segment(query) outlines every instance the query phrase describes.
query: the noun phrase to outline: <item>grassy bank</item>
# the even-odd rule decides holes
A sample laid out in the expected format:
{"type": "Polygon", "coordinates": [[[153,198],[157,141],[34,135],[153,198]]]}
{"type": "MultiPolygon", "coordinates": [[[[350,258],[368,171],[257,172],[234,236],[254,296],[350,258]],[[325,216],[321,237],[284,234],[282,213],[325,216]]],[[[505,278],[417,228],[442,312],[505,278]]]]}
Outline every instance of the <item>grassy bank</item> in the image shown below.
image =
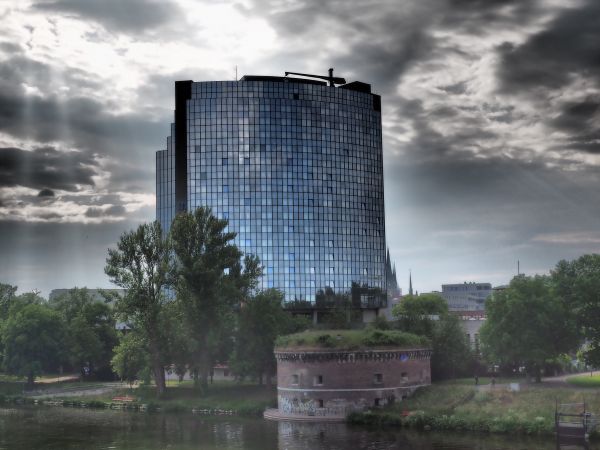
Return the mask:
{"type": "Polygon", "coordinates": [[[520,392],[509,392],[505,387],[499,386],[487,389],[478,389],[472,386],[451,383],[435,384],[418,390],[413,397],[384,409],[351,415],[349,420],[353,423],[376,425],[390,425],[421,429],[448,430],[465,430],[482,432],[551,435],[554,430],[554,420],[555,402],[564,403],[575,403],[585,401],[592,412],[600,415],[600,391],[593,391],[582,389],[542,387],[528,386],[520,392]]]}
{"type": "Polygon", "coordinates": [[[567,378],[567,382],[572,385],[580,387],[589,388],[600,388],[600,375],[597,374],[592,376],[588,375],[579,375],[567,378]]]}
{"type": "Polygon", "coordinates": [[[267,407],[272,407],[276,405],[276,389],[263,386],[230,382],[216,382],[210,386],[207,393],[203,394],[195,390],[190,382],[170,383],[164,396],[160,399],[156,399],[156,392],[154,386],[143,386],[133,389],[118,389],[110,393],[93,396],[61,398],[58,394],[55,399],[71,402],[82,402],[91,406],[108,407],[119,402],[112,399],[125,396],[133,398],[133,402],[128,402],[132,409],[140,409],[141,404],[151,410],[159,409],[165,412],[220,411],[240,415],[261,415],[267,407]]]}

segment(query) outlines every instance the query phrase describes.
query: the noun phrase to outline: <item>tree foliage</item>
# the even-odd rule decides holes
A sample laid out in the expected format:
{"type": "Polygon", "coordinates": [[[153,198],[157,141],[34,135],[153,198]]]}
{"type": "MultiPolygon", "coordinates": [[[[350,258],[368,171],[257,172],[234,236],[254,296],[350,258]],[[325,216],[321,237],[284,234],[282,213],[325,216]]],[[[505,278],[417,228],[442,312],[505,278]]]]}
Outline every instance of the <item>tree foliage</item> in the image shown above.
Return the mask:
{"type": "MultiPolygon", "coordinates": [[[[215,352],[214,344],[223,327],[227,325],[231,309],[249,295],[262,273],[258,258],[246,255],[241,264],[242,253],[232,242],[236,234],[227,231],[227,221],[215,217],[209,208],[201,207],[192,212],[181,212],[174,220],[171,229],[171,240],[174,259],[171,269],[170,281],[177,294],[177,301],[181,308],[192,340],[191,345],[192,366],[198,367],[205,388],[215,352]]],[[[196,377],[196,386],[199,381],[196,377]]]]}
{"type": "Polygon", "coordinates": [[[106,373],[109,368],[112,355],[112,349],[117,345],[117,337],[115,329],[115,322],[112,311],[109,305],[95,299],[86,288],[75,288],[52,300],[48,304],[62,315],[66,325],[66,338],[65,347],[71,367],[80,370],[84,367],[88,367],[92,373],[106,373]]]}
{"type": "Polygon", "coordinates": [[[5,320],[8,316],[9,310],[16,297],[17,287],[8,284],[0,283],[0,322],[5,320]]]}
{"type": "Polygon", "coordinates": [[[436,319],[440,318],[448,313],[448,307],[446,302],[440,295],[431,293],[432,294],[422,294],[417,296],[409,295],[403,297],[401,301],[393,307],[392,313],[398,320],[401,328],[406,331],[431,337],[433,334],[433,329],[436,319]]]}
{"type": "Polygon", "coordinates": [[[585,361],[589,366],[600,367],[600,254],[588,254],[572,261],[561,260],[551,274],[557,293],[568,307],[576,316],[577,323],[586,342],[582,352],[585,361]]]}
{"type": "Polygon", "coordinates": [[[230,362],[235,373],[244,376],[252,376],[261,381],[264,374],[268,385],[276,371],[276,363],[273,351],[276,338],[281,335],[293,333],[306,326],[306,321],[292,317],[289,313],[283,310],[282,305],[284,298],[283,293],[275,289],[269,289],[258,293],[243,304],[240,311],[235,349],[230,362]]]}
{"type": "Polygon", "coordinates": [[[521,275],[514,278],[507,289],[495,293],[486,302],[487,319],[480,331],[483,353],[489,361],[505,365],[524,366],[540,381],[541,369],[546,361],[576,348],[579,342],[575,316],[567,301],[558,294],[548,277],[540,276],[529,277],[521,275]]]}
{"type": "Polygon", "coordinates": [[[460,323],[460,319],[456,315],[450,314],[444,314],[440,318],[433,326],[431,339],[433,354],[431,360],[431,370],[433,379],[443,379],[452,378],[469,375],[475,363],[475,356],[470,348],[470,344],[460,323]]]}
{"type": "Polygon", "coordinates": [[[393,313],[397,318],[399,327],[405,331],[429,337],[433,351],[431,361],[432,379],[445,379],[468,374],[474,364],[474,356],[464,332],[457,317],[449,313],[446,301],[440,295],[431,293],[414,296],[409,295],[403,298],[401,302],[394,306],[393,313]]]}
{"type": "Polygon", "coordinates": [[[147,344],[142,336],[134,332],[129,332],[121,336],[119,343],[115,348],[111,363],[113,370],[117,373],[121,380],[128,382],[130,386],[140,377],[140,373],[149,365],[147,344]]]}
{"type": "Polygon", "coordinates": [[[35,378],[45,371],[55,371],[60,365],[64,356],[63,345],[65,338],[65,325],[59,313],[44,304],[30,303],[19,308],[11,307],[11,312],[2,329],[2,341],[4,345],[4,366],[8,373],[27,377],[28,385],[32,385],[35,378]]]}
{"type": "Polygon", "coordinates": [[[116,249],[109,249],[105,270],[111,281],[126,290],[125,296],[115,296],[115,308],[122,319],[130,325],[137,334],[145,339],[150,356],[151,366],[157,389],[157,395],[161,395],[166,390],[164,368],[167,362],[165,344],[167,340],[163,332],[163,324],[165,320],[165,305],[168,300],[165,294],[166,280],[169,261],[169,244],[162,231],[160,224],[156,222],[140,225],[136,230],[122,234],[116,249]]]}

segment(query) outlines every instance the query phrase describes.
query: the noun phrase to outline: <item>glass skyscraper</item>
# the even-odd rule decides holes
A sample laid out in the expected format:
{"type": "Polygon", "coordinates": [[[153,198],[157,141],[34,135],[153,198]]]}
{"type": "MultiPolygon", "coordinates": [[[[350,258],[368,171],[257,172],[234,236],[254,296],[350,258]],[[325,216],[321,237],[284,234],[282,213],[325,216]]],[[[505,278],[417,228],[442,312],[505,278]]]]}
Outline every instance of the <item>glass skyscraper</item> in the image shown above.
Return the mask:
{"type": "Polygon", "coordinates": [[[263,288],[275,287],[284,291],[286,301],[315,302],[319,292],[352,293],[365,308],[369,302],[384,306],[386,283],[386,261],[380,96],[371,93],[370,85],[359,82],[338,85],[308,78],[246,76],[237,81],[195,82],[179,81],[175,83],[175,120],[165,149],[156,153],[157,181],[157,218],[167,230],[176,212],[207,205],[215,215],[229,220],[229,230],[237,232],[236,243],[244,252],[258,255],[264,267],[263,288]]]}

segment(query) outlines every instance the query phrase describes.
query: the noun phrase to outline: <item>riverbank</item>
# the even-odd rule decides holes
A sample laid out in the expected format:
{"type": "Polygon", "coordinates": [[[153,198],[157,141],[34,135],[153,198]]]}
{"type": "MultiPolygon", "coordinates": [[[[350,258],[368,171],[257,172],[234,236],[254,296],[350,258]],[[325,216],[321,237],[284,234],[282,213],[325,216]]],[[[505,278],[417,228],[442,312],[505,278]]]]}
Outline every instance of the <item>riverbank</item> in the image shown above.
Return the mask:
{"type": "MultiPolygon", "coordinates": [[[[220,381],[210,385],[205,395],[195,390],[190,382],[170,383],[165,394],[157,400],[154,386],[144,386],[129,388],[121,384],[105,383],[107,388],[74,392],[69,389],[62,391],[50,388],[32,395],[15,392],[8,395],[0,395],[0,403],[34,403],[47,405],[115,409],[122,409],[146,411],[183,412],[220,415],[220,414],[250,416],[261,416],[265,409],[276,405],[276,388],[250,384],[220,381]]],[[[76,382],[73,389],[77,388],[76,382]]]]}
{"type": "MultiPolygon", "coordinates": [[[[506,385],[469,386],[459,381],[433,385],[418,390],[413,397],[383,409],[351,414],[349,418],[349,423],[380,426],[396,426],[421,430],[445,430],[519,434],[526,435],[552,435],[554,431],[554,415],[556,403],[579,403],[585,400],[588,410],[600,416],[600,389],[583,389],[528,384],[519,386],[520,391],[510,391],[506,385]]],[[[592,438],[599,438],[597,430],[592,438]]]]}

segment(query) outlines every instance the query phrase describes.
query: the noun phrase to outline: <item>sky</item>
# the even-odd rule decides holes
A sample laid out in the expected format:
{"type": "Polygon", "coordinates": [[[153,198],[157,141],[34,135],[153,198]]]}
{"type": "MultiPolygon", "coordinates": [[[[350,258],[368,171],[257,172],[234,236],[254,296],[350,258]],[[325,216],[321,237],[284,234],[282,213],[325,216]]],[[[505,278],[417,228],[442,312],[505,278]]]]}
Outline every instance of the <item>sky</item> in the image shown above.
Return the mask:
{"type": "Polygon", "coordinates": [[[506,284],[516,273],[518,260],[524,274],[547,273],[560,260],[600,251],[600,57],[600,3],[596,0],[230,0],[0,0],[0,282],[19,286],[20,292],[38,289],[45,295],[55,288],[111,286],[103,271],[108,248],[114,247],[120,235],[155,216],[155,151],[164,148],[174,112],[174,80],[232,80],[241,75],[282,75],[286,71],[324,74],[334,66],[336,75],[369,83],[382,98],[386,235],[401,287],[407,292],[409,270],[417,291],[440,290],[441,284],[470,281],[506,284]]]}

